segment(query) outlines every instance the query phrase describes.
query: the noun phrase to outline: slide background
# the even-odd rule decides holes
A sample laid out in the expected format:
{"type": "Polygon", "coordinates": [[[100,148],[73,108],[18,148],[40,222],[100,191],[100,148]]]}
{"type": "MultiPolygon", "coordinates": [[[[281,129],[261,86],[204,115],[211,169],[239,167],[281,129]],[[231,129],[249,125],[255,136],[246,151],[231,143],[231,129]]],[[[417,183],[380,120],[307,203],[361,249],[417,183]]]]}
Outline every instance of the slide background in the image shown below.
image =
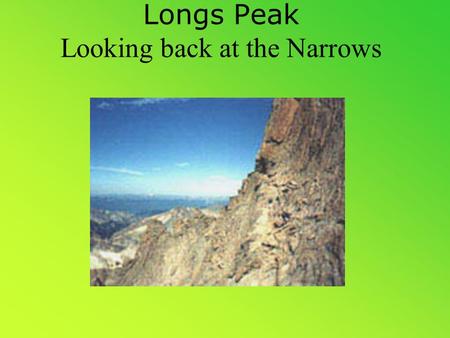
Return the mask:
{"type": "MultiPolygon", "coordinates": [[[[144,1],[76,1],[25,1],[4,3],[0,12],[1,32],[1,107],[0,140],[2,159],[1,170],[1,317],[0,334],[5,337],[196,337],[444,337],[449,331],[449,188],[448,17],[448,7],[444,1],[412,2],[306,1],[290,2],[301,7],[301,25],[284,27],[234,26],[231,15],[226,16],[227,23],[201,32],[185,26],[150,27],[143,24],[144,1]],[[89,288],[89,97],[291,97],[346,97],[346,286],[332,288],[89,288]],[[73,60],[61,58],[61,37],[91,43],[106,38],[116,39],[122,36],[128,41],[157,42],[160,37],[184,42],[195,41],[200,35],[217,43],[237,40],[242,43],[257,36],[268,42],[283,42],[286,37],[303,37],[312,42],[382,43],[383,56],[379,59],[265,59],[155,60],[150,65],[127,59],[73,60]]],[[[201,1],[189,1],[191,8],[202,5],[201,1]]],[[[210,2],[214,5],[228,8],[227,3],[210,2]]]]}

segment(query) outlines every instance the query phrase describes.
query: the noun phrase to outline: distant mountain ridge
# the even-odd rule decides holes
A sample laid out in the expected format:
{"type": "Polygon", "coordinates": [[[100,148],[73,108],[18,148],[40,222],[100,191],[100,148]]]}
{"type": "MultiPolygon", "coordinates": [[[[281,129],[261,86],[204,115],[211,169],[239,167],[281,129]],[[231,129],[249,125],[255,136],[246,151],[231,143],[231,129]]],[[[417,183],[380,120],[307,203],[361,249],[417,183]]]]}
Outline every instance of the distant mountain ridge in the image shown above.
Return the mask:
{"type": "Polygon", "coordinates": [[[115,233],[119,231],[124,228],[128,227],[129,225],[138,221],[138,218],[134,215],[126,212],[120,211],[114,211],[95,209],[91,209],[90,216],[90,236],[91,248],[99,243],[108,239],[115,233]]]}
{"type": "Polygon", "coordinates": [[[223,206],[228,202],[229,197],[196,197],[172,195],[142,195],[120,194],[111,194],[95,195],[95,194],[90,197],[91,208],[113,211],[118,211],[131,213],[137,216],[144,217],[150,216],[164,212],[176,207],[185,207],[206,208],[214,205],[223,206]]]}

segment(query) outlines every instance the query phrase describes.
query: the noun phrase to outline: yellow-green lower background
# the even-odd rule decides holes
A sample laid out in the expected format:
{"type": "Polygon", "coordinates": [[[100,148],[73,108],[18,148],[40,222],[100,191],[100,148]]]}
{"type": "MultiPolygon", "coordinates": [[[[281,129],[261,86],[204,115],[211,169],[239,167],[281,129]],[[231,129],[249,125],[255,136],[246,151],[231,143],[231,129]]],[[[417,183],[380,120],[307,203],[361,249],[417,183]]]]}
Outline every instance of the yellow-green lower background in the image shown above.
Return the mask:
{"type": "MultiPolygon", "coordinates": [[[[231,14],[226,16],[226,23],[202,32],[186,26],[150,27],[143,24],[144,1],[32,1],[2,2],[0,13],[1,27],[1,113],[0,121],[1,167],[1,262],[0,335],[4,337],[312,337],[445,337],[449,331],[449,157],[448,8],[443,1],[413,2],[384,0],[371,2],[304,0],[290,3],[300,7],[302,23],[297,27],[233,26],[231,14]],[[346,287],[270,288],[89,288],[89,97],[299,97],[346,97],[346,287]],[[61,58],[61,37],[70,37],[73,41],[94,43],[108,36],[112,39],[123,37],[129,41],[157,43],[162,36],[181,42],[195,41],[201,35],[216,43],[238,40],[242,43],[257,36],[268,42],[283,42],[285,38],[305,38],[313,42],[381,43],[383,55],[380,59],[258,59],[164,60],[158,58],[146,65],[133,60],[73,60],[61,58]]],[[[232,8],[229,1],[210,2],[210,7],[232,8]]],[[[188,7],[204,6],[204,2],[190,1],[188,7]]],[[[281,2],[258,1],[265,6],[281,2]]]]}

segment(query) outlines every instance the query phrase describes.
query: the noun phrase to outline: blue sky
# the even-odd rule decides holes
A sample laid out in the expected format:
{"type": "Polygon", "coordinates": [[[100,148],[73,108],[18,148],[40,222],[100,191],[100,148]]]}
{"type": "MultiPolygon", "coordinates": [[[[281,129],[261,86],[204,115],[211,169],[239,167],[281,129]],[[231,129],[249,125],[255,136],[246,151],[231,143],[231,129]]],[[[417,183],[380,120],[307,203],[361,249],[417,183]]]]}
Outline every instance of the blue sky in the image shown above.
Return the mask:
{"type": "Polygon", "coordinates": [[[271,110],[272,99],[99,99],[91,99],[91,193],[96,194],[122,193],[131,194],[155,194],[201,196],[229,196],[235,194],[243,178],[254,169],[255,157],[261,142],[265,126],[271,110]]]}

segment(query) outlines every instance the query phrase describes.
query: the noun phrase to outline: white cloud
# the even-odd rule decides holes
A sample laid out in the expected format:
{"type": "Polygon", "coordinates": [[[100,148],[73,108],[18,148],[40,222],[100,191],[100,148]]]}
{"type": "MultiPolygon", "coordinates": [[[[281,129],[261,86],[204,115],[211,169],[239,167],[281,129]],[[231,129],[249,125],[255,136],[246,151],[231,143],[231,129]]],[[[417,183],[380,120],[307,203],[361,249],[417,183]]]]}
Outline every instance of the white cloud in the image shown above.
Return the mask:
{"type": "Polygon", "coordinates": [[[102,101],[102,102],[98,104],[98,108],[103,109],[111,109],[113,105],[112,104],[107,102],[108,101],[102,101]]]}
{"type": "Polygon", "coordinates": [[[141,107],[142,106],[149,104],[153,104],[161,102],[165,100],[166,99],[156,98],[143,98],[141,99],[136,99],[124,100],[120,102],[121,104],[128,105],[133,105],[141,107]]]}
{"type": "Polygon", "coordinates": [[[91,170],[103,171],[115,173],[128,175],[135,176],[144,176],[144,173],[139,171],[132,170],[125,168],[118,168],[99,166],[93,166],[92,165],[91,170]]]}
{"type": "Polygon", "coordinates": [[[188,162],[181,162],[177,163],[174,165],[180,168],[184,168],[190,166],[190,163],[188,162]]]}
{"type": "Polygon", "coordinates": [[[137,99],[129,99],[120,101],[120,104],[127,105],[132,105],[140,107],[147,105],[151,105],[167,101],[181,102],[185,102],[189,99],[179,98],[139,98],[137,99]]]}

